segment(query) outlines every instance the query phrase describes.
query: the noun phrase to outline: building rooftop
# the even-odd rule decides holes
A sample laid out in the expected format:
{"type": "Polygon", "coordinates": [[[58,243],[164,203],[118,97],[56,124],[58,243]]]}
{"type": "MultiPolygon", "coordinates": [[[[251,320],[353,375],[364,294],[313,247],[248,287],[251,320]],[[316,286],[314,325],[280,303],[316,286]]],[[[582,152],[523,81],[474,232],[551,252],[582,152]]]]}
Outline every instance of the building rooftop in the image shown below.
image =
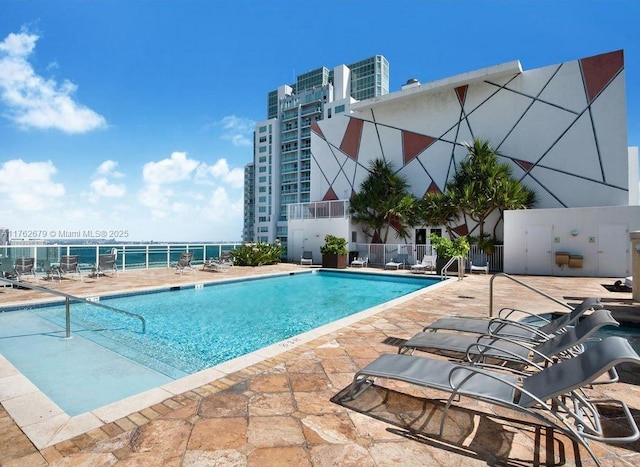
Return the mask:
{"type": "MultiPolygon", "coordinates": [[[[359,405],[349,408],[333,403],[330,399],[351,382],[355,372],[383,353],[396,353],[393,343],[411,336],[441,316],[488,316],[490,275],[476,274],[424,292],[403,303],[393,304],[356,322],[345,325],[301,343],[293,342],[276,355],[225,369],[222,375],[167,399],[152,400],[135,411],[45,447],[36,447],[5,409],[13,388],[7,384],[8,375],[1,375],[0,393],[5,407],[0,407],[0,465],[114,465],[119,463],[143,465],[345,465],[455,465],[538,464],[595,465],[584,450],[562,435],[529,420],[518,419],[513,413],[467,400],[456,402],[443,438],[436,435],[442,396],[402,383],[381,383],[386,399],[376,400],[376,405],[359,405]]],[[[81,295],[169,286],[261,274],[299,270],[299,265],[284,264],[257,268],[235,267],[227,274],[204,271],[182,276],[166,269],[122,272],[119,278],[68,280],[53,284],[55,289],[81,295]]],[[[610,292],[601,284],[613,284],[614,278],[522,277],[518,278],[556,298],[575,305],[588,296],[601,296],[605,306],[617,315],[640,312],[640,306],[631,302],[631,293],[610,292]]],[[[558,309],[549,301],[505,279],[495,279],[495,307],[511,306],[540,312],[558,309]]],[[[622,382],[597,387],[589,393],[624,399],[636,416],[640,407],[640,372],[622,370],[622,382]]],[[[617,446],[592,443],[603,466],[640,464],[640,442],[617,446]]],[[[1,289],[2,304],[37,300],[39,295],[29,290],[1,289]]],[[[615,422],[617,411],[612,407],[607,415],[615,422]]]]}

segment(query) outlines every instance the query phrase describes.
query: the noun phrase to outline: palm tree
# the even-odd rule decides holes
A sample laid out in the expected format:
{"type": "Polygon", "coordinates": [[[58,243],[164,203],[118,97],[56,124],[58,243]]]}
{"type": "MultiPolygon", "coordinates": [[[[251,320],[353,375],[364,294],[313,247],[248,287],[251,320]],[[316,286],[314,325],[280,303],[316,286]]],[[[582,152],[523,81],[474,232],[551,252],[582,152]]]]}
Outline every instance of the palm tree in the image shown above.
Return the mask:
{"type": "Polygon", "coordinates": [[[452,225],[459,217],[460,211],[454,199],[447,193],[438,192],[436,193],[427,193],[422,200],[422,215],[425,224],[429,225],[444,226],[450,238],[454,237],[452,225]]]}
{"type": "Polygon", "coordinates": [[[495,239],[497,226],[502,219],[504,210],[509,209],[524,209],[532,207],[536,200],[535,193],[513,178],[511,168],[508,164],[499,162],[500,153],[492,147],[488,140],[477,138],[471,143],[465,143],[468,155],[460,164],[450,181],[446,184],[444,193],[426,195],[421,202],[426,223],[433,225],[444,225],[452,239],[454,236],[450,225],[463,213],[479,225],[479,240],[485,242],[490,239],[490,235],[485,233],[485,222],[489,215],[498,209],[500,216],[493,230],[493,235],[495,239]]]}
{"type": "Polygon", "coordinates": [[[396,173],[391,162],[381,159],[371,161],[367,178],[362,182],[359,192],[351,197],[350,204],[350,210],[353,220],[361,224],[364,228],[365,233],[371,237],[373,243],[386,243],[390,229],[394,228],[400,238],[405,239],[410,236],[410,228],[418,225],[420,217],[420,207],[417,199],[409,191],[409,185],[405,178],[396,173]]]}

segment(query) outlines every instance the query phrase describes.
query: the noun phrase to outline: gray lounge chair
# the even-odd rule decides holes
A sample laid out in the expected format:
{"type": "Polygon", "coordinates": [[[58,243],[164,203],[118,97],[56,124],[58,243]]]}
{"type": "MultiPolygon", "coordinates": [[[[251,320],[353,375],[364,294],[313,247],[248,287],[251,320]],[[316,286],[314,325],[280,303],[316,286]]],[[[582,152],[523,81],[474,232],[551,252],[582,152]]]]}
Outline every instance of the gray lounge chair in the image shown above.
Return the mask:
{"type": "Polygon", "coordinates": [[[598,378],[619,364],[627,362],[640,365],[640,358],[625,338],[609,337],[587,348],[582,354],[545,368],[538,372],[524,377],[500,372],[490,371],[480,367],[447,361],[400,354],[384,354],[356,373],[349,389],[336,396],[336,400],[352,400],[371,386],[376,378],[392,379],[450,393],[441,422],[440,433],[442,437],[447,412],[455,400],[463,396],[497,405],[528,414],[561,431],[585,447],[596,463],[601,465],[587,440],[597,440],[610,443],[629,443],[640,439],[640,431],[625,401],[608,399],[591,399],[582,391],[598,378]],[[609,404],[620,404],[631,432],[625,436],[605,437],[597,407],[598,403],[609,404]]]}
{"type": "Polygon", "coordinates": [[[98,263],[94,267],[92,272],[96,278],[102,275],[106,275],[107,273],[111,273],[118,276],[118,271],[116,262],[117,254],[101,254],[98,258],[98,263]]]}
{"type": "Polygon", "coordinates": [[[178,261],[174,265],[181,276],[185,270],[188,270],[195,274],[195,268],[191,264],[192,259],[193,257],[193,253],[183,252],[178,261]]]}
{"type": "Polygon", "coordinates": [[[21,257],[17,258],[14,265],[13,274],[12,274],[16,281],[22,281],[24,277],[33,276],[38,282],[38,277],[36,273],[35,264],[35,258],[30,258],[21,257]]]}
{"type": "Polygon", "coordinates": [[[400,268],[404,268],[407,263],[408,259],[408,255],[406,254],[398,254],[397,256],[390,261],[385,264],[385,269],[394,269],[398,270],[400,268]]]}
{"type": "Polygon", "coordinates": [[[555,333],[576,322],[586,312],[592,309],[602,308],[599,298],[587,298],[570,312],[556,319],[548,320],[541,316],[526,311],[506,308],[499,311],[498,317],[492,319],[478,318],[465,318],[461,317],[441,318],[426,326],[422,331],[433,331],[446,330],[482,334],[499,334],[503,336],[519,337],[531,339],[537,336],[540,339],[546,339],[550,335],[555,333]],[[536,326],[519,321],[509,320],[510,315],[519,313],[534,317],[545,322],[542,326],[536,326]]]}
{"type": "Polygon", "coordinates": [[[231,256],[230,252],[226,251],[221,253],[218,258],[212,258],[204,262],[203,266],[203,270],[207,269],[211,269],[218,272],[227,272],[233,265],[233,260],[231,256]]]}
{"type": "Polygon", "coordinates": [[[424,256],[421,262],[411,266],[410,268],[410,272],[415,273],[425,273],[427,269],[430,271],[434,271],[436,267],[437,255],[425,255],[424,256]]]}
{"type": "MultiPolygon", "coordinates": [[[[542,341],[534,340],[530,342],[492,335],[476,335],[460,333],[419,332],[399,347],[399,353],[412,353],[417,350],[435,353],[456,354],[463,354],[466,361],[486,364],[490,362],[489,366],[501,366],[514,364],[518,367],[524,368],[532,366],[539,370],[541,364],[552,364],[559,358],[570,358],[584,351],[584,343],[592,339],[593,333],[605,326],[618,326],[619,324],[611,315],[610,310],[596,310],[573,327],[566,328],[564,332],[552,335],[549,339],[542,341]]],[[[612,374],[610,382],[618,379],[616,374],[612,374]]]]}
{"type": "Polygon", "coordinates": [[[313,253],[310,251],[303,251],[300,262],[301,265],[312,265],[313,263],[313,253]]]}
{"type": "Polygon", "coordinates": [[[351,266],[354,267],[368,267],[368,263],[369,259],[368,256],[361,257],[359,256],[351,262],[351,266]]]}
{"type": "Polygon", "coordinates": [[[56,266],[52,267],[49,273],[52,275],[57,275],[60,282],[62,278],[65,274],[73,273],[78,274],[82,282],[83,280],[82,274],[79,265],[79,255],[72,255],[70,256],[61,256],[60,263],[56,266]]]}

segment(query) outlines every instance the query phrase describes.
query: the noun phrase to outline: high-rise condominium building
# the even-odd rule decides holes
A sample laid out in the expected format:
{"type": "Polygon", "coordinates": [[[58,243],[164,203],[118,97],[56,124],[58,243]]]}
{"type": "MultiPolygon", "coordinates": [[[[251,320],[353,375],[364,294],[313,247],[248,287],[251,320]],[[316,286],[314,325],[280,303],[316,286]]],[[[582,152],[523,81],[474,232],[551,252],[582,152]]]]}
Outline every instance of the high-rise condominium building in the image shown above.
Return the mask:
{"type": "MultiPolygon", "coordinates": [[[[286,248],[287,242],[287,205],[310,201],[311,183],[311,124],[320,120],[339,117],[348,112],[352,103],[389,93],[389,63],[383,55],[376,55],[349,65],[339,65],[331,71],[324,66],[298,76],[295,83],[281,86],[267,94],[267,120],[257,123],[254,135],[253,188],[253,199],[248,198],[245,191],[244,241],[274,242],[277,237],[286,248]],[[253,232],[253,237],[248,239],[247,232],[253,232]],[[251,209],[254,213],[251,220],[251,209]]],[[[247,177],[251,174],[245,169],[245,190],[248,183],[247,177]]]]}

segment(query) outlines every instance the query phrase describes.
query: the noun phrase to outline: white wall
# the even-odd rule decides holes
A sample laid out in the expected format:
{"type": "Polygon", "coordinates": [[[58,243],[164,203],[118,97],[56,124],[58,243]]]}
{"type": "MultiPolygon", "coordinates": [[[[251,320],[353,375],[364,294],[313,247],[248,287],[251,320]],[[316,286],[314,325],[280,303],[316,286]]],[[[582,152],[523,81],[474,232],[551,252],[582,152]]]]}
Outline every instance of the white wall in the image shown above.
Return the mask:
{"type": "Polygon", "coordinates": [[[350,239],[350,230],[349,226],[350,222],[348,218],[322,218],[318,219],[299,219],[289,220],[288,227],[288,260],[294,262],[299,262],[303,251],[312,251],[314,264],[321,264],[322,257],[320,251],[320,247],[325,244],[324,239],[326,234],[342,237],[349,241],[350,239]]]}
{"type": "Polygon", "coordinates": [[[629,232],[640,229],[640,206],[615,206],[617,207],[518,210],[505,212],[504,237],[504,272],[511,274],[521,274],[567,276],[612,277],[623,278],[630,274],[631,266],[631,251],[629,232]],[[555,255],[558,251],[583,256],[583,264],[581,268],[573,268],[556,265],[555,255]]]}
{"type": "Polygon", "coordinates": [[[628,147],[629,155],[629,205],[640,205],[640,170],[639,166],[640,164],[638,147],[628,147]]]}

